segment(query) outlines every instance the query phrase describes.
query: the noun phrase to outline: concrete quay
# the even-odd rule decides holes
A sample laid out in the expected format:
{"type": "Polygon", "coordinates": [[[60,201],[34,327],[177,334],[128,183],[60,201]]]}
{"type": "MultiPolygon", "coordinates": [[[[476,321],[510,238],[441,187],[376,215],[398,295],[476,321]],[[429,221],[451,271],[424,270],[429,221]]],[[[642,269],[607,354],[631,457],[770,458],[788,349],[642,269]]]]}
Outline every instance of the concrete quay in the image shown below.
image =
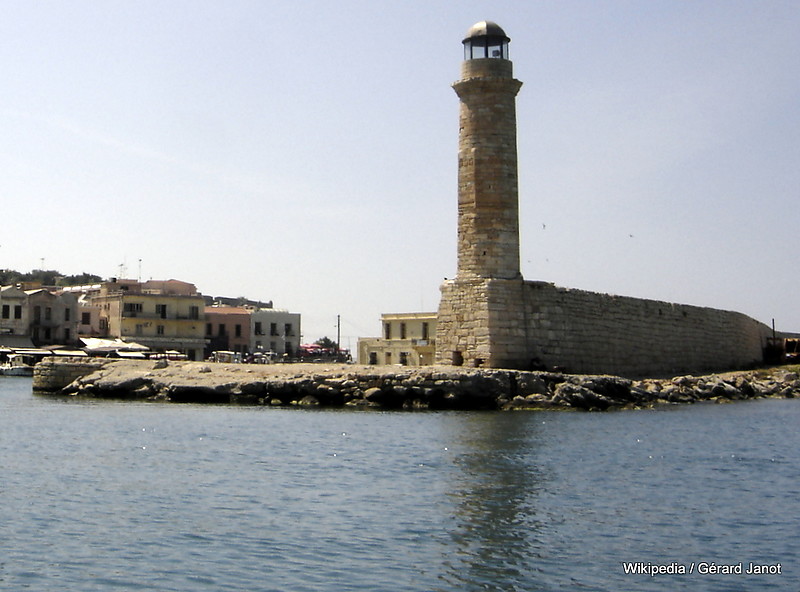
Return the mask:
{"type": "Polygon", "coordinates": [[[296,364],[250,365],[191,362],[81,358],[46,359],[34,368],[33,391],[44,394],[173,402],[286,406],[360,407],[386,409],[485,409],[489,410],[546,409],[602,410],[705,401],[721,402],[766,397],[793,398],[800,395],[799,366],[710,375],[638,380],[602,375],[572,375],[556,373],[440,366],[406,367],[333,364],[296,364]]]}

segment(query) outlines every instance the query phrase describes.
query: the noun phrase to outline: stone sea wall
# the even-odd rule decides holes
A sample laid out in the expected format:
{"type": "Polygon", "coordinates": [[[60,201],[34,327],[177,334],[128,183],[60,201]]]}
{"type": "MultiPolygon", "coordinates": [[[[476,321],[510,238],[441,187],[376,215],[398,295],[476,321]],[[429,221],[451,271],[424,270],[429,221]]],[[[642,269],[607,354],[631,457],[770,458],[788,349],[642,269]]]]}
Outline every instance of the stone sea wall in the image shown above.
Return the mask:
{"type": "Polygon", "coordinates": [[[667,379],[632,380],[615,376],[570,375],[558,373],[464,368],[448,366],[409,367],[387,367],[340,365],[248,365],[129,360],[87,360],[65,358],[46,360],[36,366],[33,385],[35,392],[61,395],[179,402],[284,406],[343,406],[388,409],[563,409],[602,410],[710,400],[725,401],[769,397],[792,398],[800,394],[799,367],[791,367],[703,376],[684,376],[667,379]]]}
{"type": "Polygon", "coordinates": [[[443,282],[438,322],[436,361],[443,364],[462,362],[466,366],[529,369],[538,368],[584,374],[604,373],[630,377],[657,376],[752,368],[762,363],[771,328],[738,312],[563,288],[550,283],[507,279],[456,279],[443,282]]]}
{"type": "Polygon", "coordinates": [[[660,376],[673,373],[695,373],[755,367],[763,362],[763,350],[771,333],[767,326],[741,313],[717,309],[568,289],[542,282],[526,282],[525,313],[531,327],[529,336],[534,356],[547,365],[556,364],[571,372],[584,373],[602,372],[630,376],[660,376]]]}

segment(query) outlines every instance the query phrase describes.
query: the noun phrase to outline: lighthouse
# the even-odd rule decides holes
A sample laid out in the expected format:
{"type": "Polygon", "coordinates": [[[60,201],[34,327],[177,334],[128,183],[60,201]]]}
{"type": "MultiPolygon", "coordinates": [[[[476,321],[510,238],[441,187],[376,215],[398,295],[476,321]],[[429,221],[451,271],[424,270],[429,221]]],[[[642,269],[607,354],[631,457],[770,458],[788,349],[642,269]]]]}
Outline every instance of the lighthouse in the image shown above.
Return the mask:
{"type": "Polygon", "coordinates": [[[457,273],[443,282],[437,320],[435,358],[437,364],[490,368],[555,369],[577,373],[634,376],[704,372],[763,364],[763,345],[773,333],[765,324],[735,312],[563,288],[544,281],[525,280],[520,273],[519,201],[517,176],[516,99],[522,83],[514,78],[509,53],[510,39],[499,25],[485,20],[472,26],[463,40],[464,57],[460,79],[452,85],[459,100],[457,273]]]}
{"type": "Polygon", "coordinates": [[[458,163],[458,277],[465,279],[472,277],[513,279],[520,277],[516,120],[515,100],[522,83],[514,78],[508,53],[509,39],[501,27],[492,22],[483,21],[470,28],[464,40],[464,59],[461,69],[461,79],[452,85],[460,101],[458,163]]]}
{"type": "Polygon", "coordinates": [[[516,97],[523,83],[513,78],[513,65],[509,58],[510,39],[499,25],[488,20],[472,25],[463,41],[464,59],[461,65],[461,78],[452,85],[459,100],[457,273],[455,279],[444,281],[438,316],[436,354],[436,363],[485,367],[518,367],[527,356],[527,328],[522,298],[524,280],[520,271],[520,255],[516,123],[516,97]]]}

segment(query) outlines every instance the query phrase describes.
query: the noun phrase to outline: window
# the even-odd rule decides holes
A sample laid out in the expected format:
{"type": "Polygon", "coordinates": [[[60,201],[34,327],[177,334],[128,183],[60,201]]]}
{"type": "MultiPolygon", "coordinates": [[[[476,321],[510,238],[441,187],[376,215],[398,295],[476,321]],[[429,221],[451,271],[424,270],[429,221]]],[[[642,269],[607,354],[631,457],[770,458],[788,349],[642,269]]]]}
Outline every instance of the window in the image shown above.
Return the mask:
{"type": "Polygon", "coordinates": [[[225,325],[221,323],[220,323],[218,327],[218,334],[220,337],[225,336],[225,325]]]}
{"type": "Polygon", "coordinates": [[[163,325],[157,325],[157,335],[162,336],[165,334],[165,326],[163,325]]]}
{"type": "Polygon", "coordinates": [[[167,305],[165,304],[156,304],[155,307],[156,315],[161,318],[166,320],[167,316],[167,305]]]}
{"type": "Polygon", "coordinates": [[[422,325],[422,339],[424,340],[428,340],[429,338],[429,323],[427,322],[423,322],[422,325]]]}
{"type": "Polygon", "coordinates": [[[401,335],[400,336],[401,339],[406,339],[406,323],[402,322],[401,321],[400,327],[400,331],[401,335]]]}
{"type": "Polygon", "coordinates": [[[293,335],[292,330],[292,326],[290,323],[286,323],[284,327],[284,336],[288,336],[293,335]]]}
{"type": "Polygon", "coordinates": [[[255,335],[263,335],[262,327],[262,323],[260,321],[256,321],[258,322],[255,322],[255,328],[254,326],[255,335]]]}
{"type": "Polygon", "coordinates": [[[123,303],[123,312],[127,313],[131,316],[135,316],[137,312],[138,313],[142,312],[143,308],[142,303],[128,302],[123,303]]]}
{"type": "Polygon", "coordinates": [[[46,307],[45,310],[45,320],[47,320],[48,321],[52,319],[52,308],[50,307],[46,307]]]}
{"type": "Polygon", "coordinates": [[[391,339],[391,333],[392,335],[391,328],[391,323],[385,323],[384,326],[384,335],[387,340],[391,339]]]}
{"type": "Polygon", "coordinates": [[[235,337],[240,338],[242,335],[242,325],[240,324],[236,324],[235,327],[235,337]]]}
{"type": "Polygon", "coordinates": [[[399,357],[399,363],[404,366],[408,365],[408,352],[400,352],[399,357]]]}
{"type": "Polygon", "coordinates": [[[270,326],[270,335],[275,336],[279,335],[278,334],[277,327],[277,323],[271,323],[270,326]]]}
{"type": "Polygon", "coordinates": [[[213,330],[212,323],[207,323],[206,326],[206,336],[212,336],[213,330]]]}
{"type": "Polygon", "coordinates": [[[67,343],[70,341],[71,337],[70,329],[69,328],[65,328],[64,331],[64,342],[67,343]]]}
{"type": "Polygon", "coordinates": [[[2,318],[5,319],[9,319],[10,317],[10,305],[2,305],[2,318]]]}
{"type": "Polygon", "coordinates": [[[22,306],[20,305],[15,305],[14,310],[14,318],[17,319],[21,319],[22,317],[22,306]]]}
{"type": "Polygon", "coordinates": [[[41,320],[41,306],[35,306],[34,309],[34,322],[40,322],[41,320]]]}
{"type": "Polygon", "coordinates": [[[49,341],[51,340],[51,329],[50,327],[46,327],[45,329],[44,327],[44,340],[49,341]]]}
{"type": "Polygon", "coordinates": [[[199,318],[199,307],[197,306],[191,306],[190,309],[190,319],[194,320],[198,320],[199,318]]]}
{"type": "Polygon", "coordinates": [[[71,319],[71,309],[69,308],[65,308],[64,313],[64,320],[65,322],[69,322],[71,319]]]}
{"type": "Polygon", "coordinates": [[[82,312],[81,319],[81,324],[84,325],[90,325],[91,323],[91,313],[87,312],[82,312]]]}
{"type": "Polygon", "coordinates": [[[143,325],[141,324],[137,324],[135,327],[135,335],[142,335],[143,333],[143,325]]]}

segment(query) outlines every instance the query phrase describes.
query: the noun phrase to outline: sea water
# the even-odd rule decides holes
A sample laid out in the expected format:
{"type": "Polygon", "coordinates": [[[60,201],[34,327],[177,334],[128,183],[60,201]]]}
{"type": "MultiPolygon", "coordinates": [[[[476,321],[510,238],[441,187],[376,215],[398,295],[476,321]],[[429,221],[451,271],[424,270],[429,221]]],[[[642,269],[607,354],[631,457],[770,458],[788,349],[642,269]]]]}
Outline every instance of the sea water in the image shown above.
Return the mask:
{"type": "Polygon", "coordinates": [[[795,590],[799,589],[800,525],[800,400],[770,400],[598,413],[562,412],[389,412],[188,405],[61,398],[31,394],[31,379],[0,376],[0,590],[75,591],[140,590],[175,591],[322,591],[753,590],[795,590]],[[765,573],[749,573],[752,564],[769,568],[765,573]]]}

